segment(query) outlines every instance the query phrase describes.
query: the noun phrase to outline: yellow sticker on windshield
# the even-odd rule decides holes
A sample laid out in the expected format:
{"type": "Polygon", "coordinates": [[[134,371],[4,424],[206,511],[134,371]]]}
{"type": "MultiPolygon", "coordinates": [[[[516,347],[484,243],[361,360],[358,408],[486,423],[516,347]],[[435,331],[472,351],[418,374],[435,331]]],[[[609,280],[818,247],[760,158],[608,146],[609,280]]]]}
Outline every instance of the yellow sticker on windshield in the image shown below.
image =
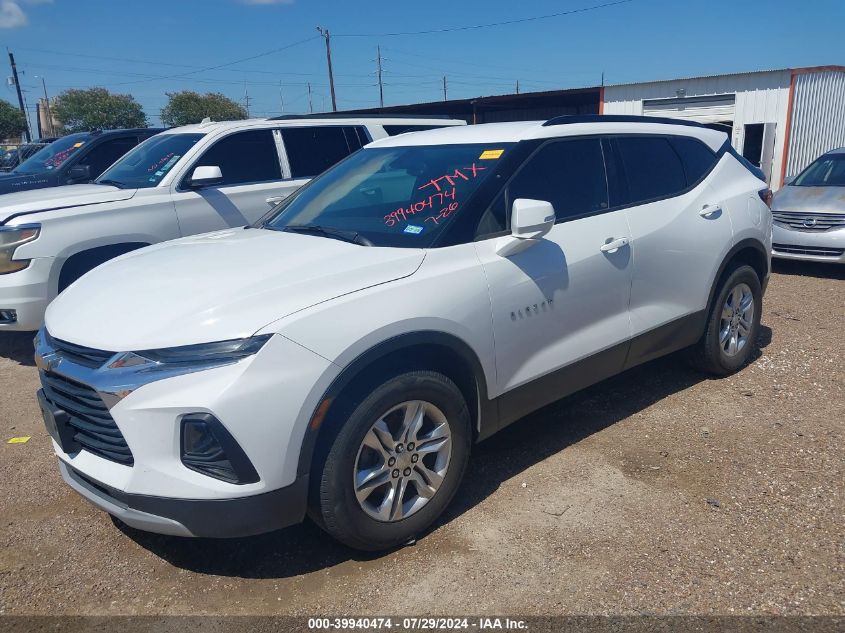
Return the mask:
{"type": "Polygon", "coordinates": [[[74,148],[78,148],[82,146],[85,143],[83,142],[78,142],[73,145],[74,148]]]}
{"type": "Polygon", "coordinates": [[[495,149],[493,150],[487,150],[483,151],[478,160],[492,160],[500,158],[504,151],[504,149],[495,149]]]}

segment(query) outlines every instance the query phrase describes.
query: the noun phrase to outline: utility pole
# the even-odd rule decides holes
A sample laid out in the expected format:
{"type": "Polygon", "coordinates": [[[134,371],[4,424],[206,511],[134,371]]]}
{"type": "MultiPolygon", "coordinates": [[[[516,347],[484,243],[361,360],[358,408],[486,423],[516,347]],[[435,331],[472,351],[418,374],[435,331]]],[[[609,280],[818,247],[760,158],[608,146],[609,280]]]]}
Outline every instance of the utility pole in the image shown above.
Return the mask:
{"type": "Polygon", "coordinates": [[[313,113],[313,106],[312,97],[311,86],[310,82],[307,83],[308,93],[308,97],[309,109],[310,113],[313,113]]]}
{"type": "Polygon", "coordinates": [[[330,40],[330,33],[328,29],[324,29],[318,25],[317,30],[325,40],[327,59],[328,71],[333,112],[337,112],[337,108],[332,64],[330,40]]]}
{"type": "Polygon", "coordinates": [[[49,99],[47,91],[45,78],[41,76],[44,95],[46,112],[48,125],[47,126],[48,130],[47,134],[51,137],[55,135],[54,130],[52,117],[49,99]]]}
{"type": "Polygon", "coordinates": [[[384,106],[383,85],[382,74],[382,60],[380,52],[380,44],[377,48],[377,70],[379,90],[380,100],[380,107],[383,108],[384,106]]]}
{"type": "Polygon", "coordinates": [[[447,101],[447,80],[445,74],[442,79],[443,79],[443,95],[444,101],[447,101]]]}
{"type": "Polygon", "coordinates": [[[248,119],[250,116],[250,98],[248,94],[247,82],[244,82],[244,87],[245,91],[244,96],[244,102],[246,113],[248,119]]]}
{"type": "Polygon", "coordinates": [[[282,82],[280,79],[279,86],[279,92],[280,102],[281,114],[284,114],[284,99],[282,89],[282,82]]]}
{"type": "Polygon", "coordinates": [[[520,94],[519,80],[517,78],[516,83],[516,94],[520,94]]]}
{"type": "Polygon", "coordinates": [[[29,126],[29,121],[24,103],[23,97],[18,77],[18,74],[14,57],[12,52],[8,51],[13,77],[17,93],[20,109],[25,119],[25,124],[24,137],[27,143],[31,141],[31,136],[29,126]]]}

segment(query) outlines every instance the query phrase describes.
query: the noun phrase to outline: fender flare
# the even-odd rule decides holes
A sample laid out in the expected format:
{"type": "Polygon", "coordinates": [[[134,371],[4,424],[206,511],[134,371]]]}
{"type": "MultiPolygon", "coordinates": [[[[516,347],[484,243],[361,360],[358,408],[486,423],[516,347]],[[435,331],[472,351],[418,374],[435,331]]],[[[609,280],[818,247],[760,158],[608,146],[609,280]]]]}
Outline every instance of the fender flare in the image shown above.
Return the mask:
{"type": "Polygon", "coordinates": [[[472,417],[475,423],[478,440],[494,433],[498,426],[498,408],[496,403],[489,400],[485,373],[478,357],[470,345],[456,336],[438,331],[415,331],[402,334],[385,340],[368,349],[350,362],[332,382],[326,390],[311,415],[309,423],[302,441],[297,469],[297,476],[305,475],[309,473],[323,425],[323,421],[336,399],[350,383],[369,367],[390,355],[405,349],[418,346],[447,348],[459,356],[469,370],[474,381],[475,396],[478,403],[467,402],[472,417]]]}
{"type": "Polygon", "coordinates": [[[742,240],[733,246],[724,257],[712,282],[710,291],[706,307],[705,315],[709,315],[711,310],[716,292],[728,266],[738,253],[749,248],[754,249],[766,263],[767,268],[765,274],[761,280],[761,285],[764,289],[770,272],[770,261],[769,256],[763,243],[758,240],[751,238],[747,238],[742,240]]]}

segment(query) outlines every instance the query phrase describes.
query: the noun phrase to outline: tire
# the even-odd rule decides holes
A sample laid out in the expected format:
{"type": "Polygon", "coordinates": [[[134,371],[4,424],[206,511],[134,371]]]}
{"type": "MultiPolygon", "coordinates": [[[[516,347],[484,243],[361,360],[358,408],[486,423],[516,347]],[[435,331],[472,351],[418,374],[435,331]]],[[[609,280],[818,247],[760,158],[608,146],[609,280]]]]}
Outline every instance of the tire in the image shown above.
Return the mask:
{"type": "Polygon", "coordinates": [[[688,357],[692,366],[704,372],[719,376],[728,375],[738,370],[747,363],[757,349],[762,309],[762,290],[760,282],[754,269],[747,265],[740,265],[728,274],[719,288],[707,317],[705,332],[702,337],[689,351],[688,357]],[[754,308],[750,319],[740,317],[749,315],[742,309],[747,303],[754,308]],[[731,340],[736,333],[736,341],[731,340]],[[725,337],[727,323],[727,339],[725,337]]]}
{"type": "Polygon", "coordinates": [[[461,392],[451,380],[441,374],[429,371],[414,371],[391,378],[359,400],[333,440],[314,482],[316,488],[310,513],[316,524],[337,540],[354,549],[369,551],[386,550],[408,542],[429,527],[443,512],[453,497],[463,477],[470,451],[471,427],[469,412],[461,392]],[[402,425],[405,420],[419,421],[420,425],[402,425]],[[396,504],[397,498],[406,502],[396,504]]]}

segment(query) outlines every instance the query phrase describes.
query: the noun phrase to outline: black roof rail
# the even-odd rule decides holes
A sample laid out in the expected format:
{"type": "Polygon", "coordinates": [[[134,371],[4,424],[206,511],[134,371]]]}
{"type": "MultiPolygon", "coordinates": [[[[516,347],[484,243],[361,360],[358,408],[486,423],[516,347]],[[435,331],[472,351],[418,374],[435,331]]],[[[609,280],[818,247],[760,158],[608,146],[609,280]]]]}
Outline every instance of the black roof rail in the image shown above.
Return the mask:
{"type": "Polygon", "coordinates": [[[699,122],[663,117],[640,116],[634,115],[564,115],[550,119],[543,124],[543,126],[550,126],[580,123],[600,123],[605,122],[609,123],[613,122],[624,123],[653,123],[679,125],[703,128],[707,127],[699,122]]]}
{"type": "Polygon", "coordinates": [[[288,120],[311,119],[339,119],[362,118],[405,119],[451,119],[450,115],[440,114],[435,115],[395,114],[357,113],[328,113],[298,114],[284,115],[273,117],[267,120],[288,120]]]}

